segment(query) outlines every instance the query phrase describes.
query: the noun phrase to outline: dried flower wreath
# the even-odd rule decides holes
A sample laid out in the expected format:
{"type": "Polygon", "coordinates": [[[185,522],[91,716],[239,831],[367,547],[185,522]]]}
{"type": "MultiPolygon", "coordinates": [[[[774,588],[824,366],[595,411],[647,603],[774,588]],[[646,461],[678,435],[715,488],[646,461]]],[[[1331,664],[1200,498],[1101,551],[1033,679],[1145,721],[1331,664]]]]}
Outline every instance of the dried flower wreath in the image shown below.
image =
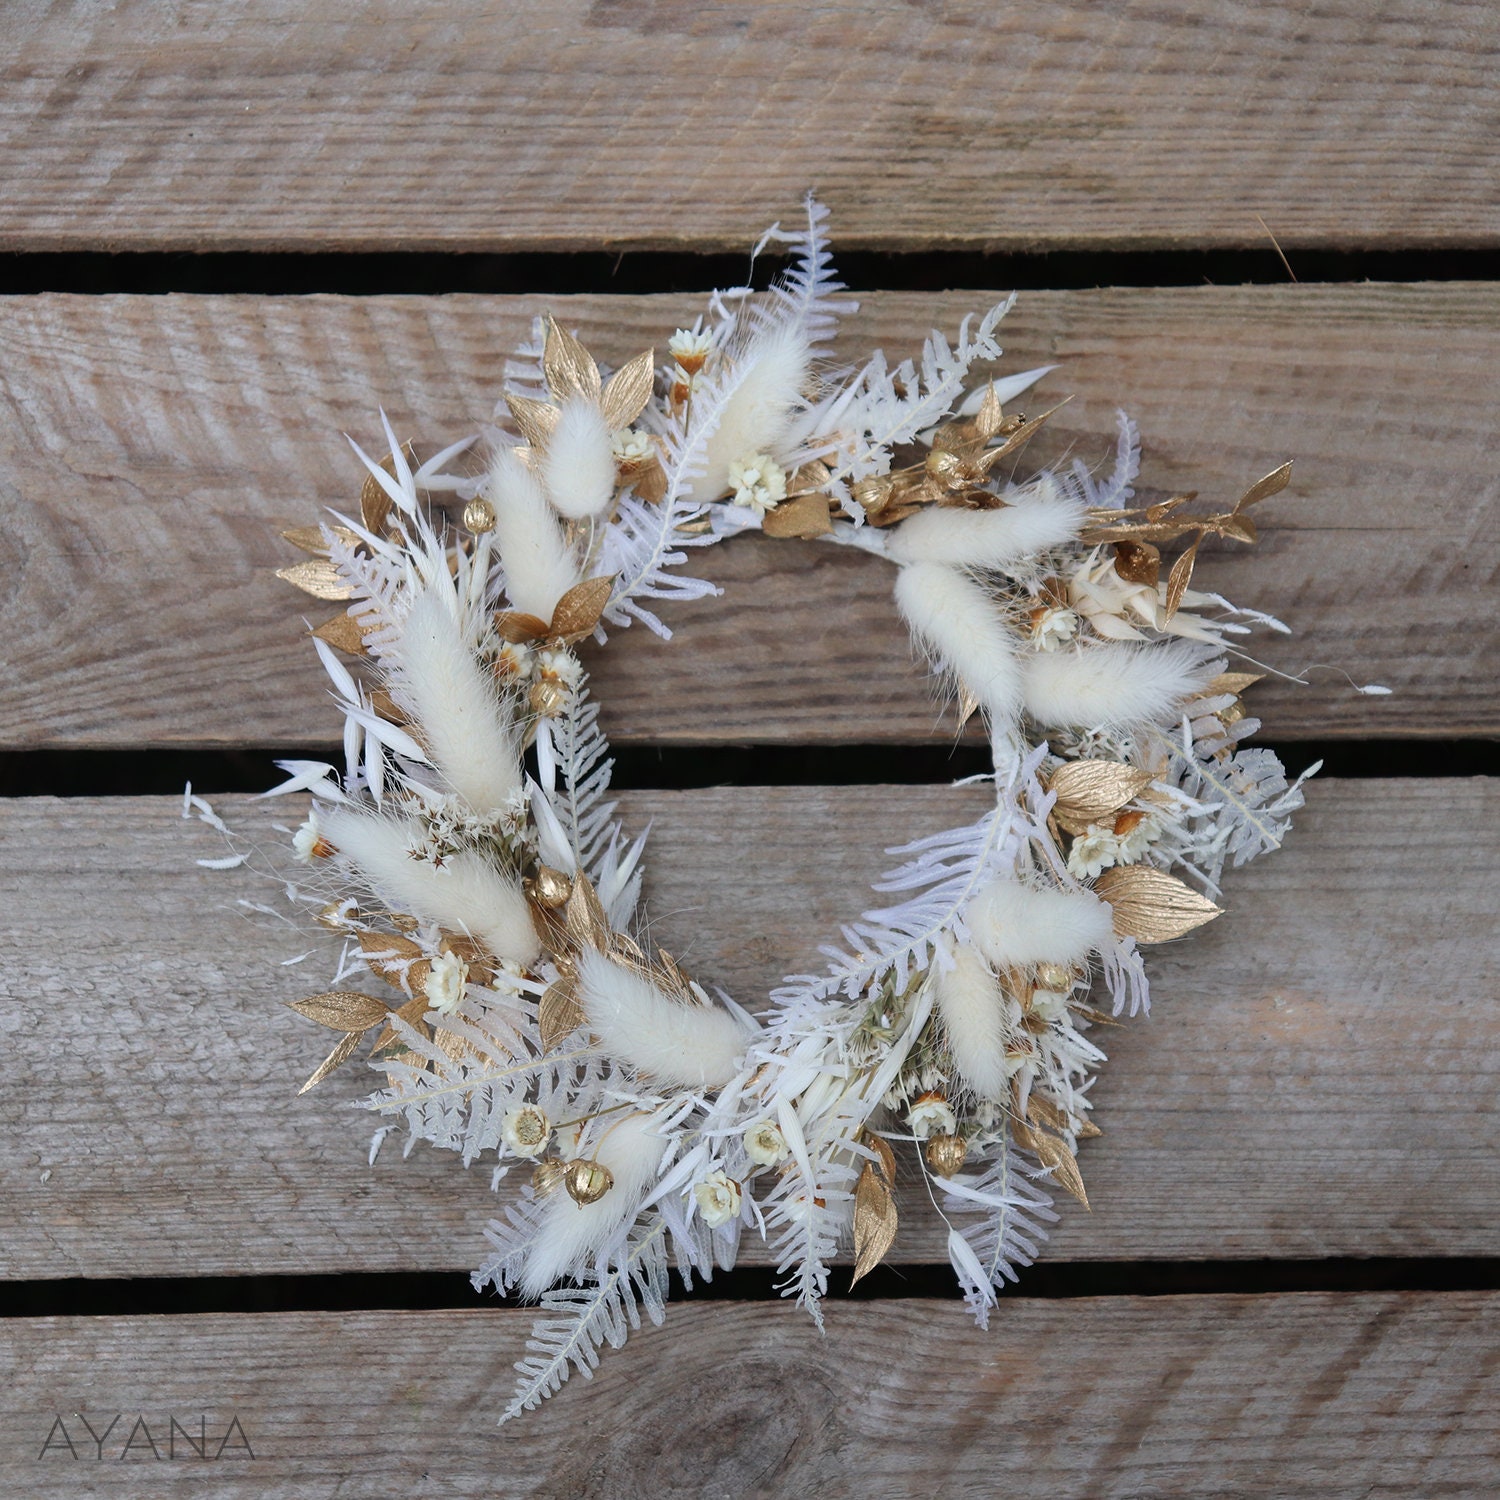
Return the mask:
{"type": "Polygon", "coordinates": [[[998,360],[1004,301],[892,369],[879,352],[856,371],[829,370],[825,350],[841,313],[819,206],[809,199],[805,228],[762,238],[789,247],[792,268],[768,293],[718,292],[695,327],[673,333],[663,369],[648,350],[606,378],[577,338],[548,320],[510,365],[492,461],[479,481],[447,474],[461,443],[419,465],[386,425],[390,454],[367,468],[358,514],[285,534],[311,556],[281,576],[347,609],[312,631],[345,713],[345,767],[289,761],[282,792],[311,791],[315,810],[294,838],[324,923],[347,939],[334,988],[294,1007],[342,1037],[305,1087],[323,1080],[373,1033],[372,1061],[388,1081],[368,1102],[419,1138],[530,1177],[489,1232],[494,1251],[473,1280],[541,1303],[508,1417],[532,1407],[647,1316],[662,1318],[671,1263],[688,1279],[733,1265],[743,1231],[769,1239],[789,1294],[819,1320],[832,1256],[852,1234],[856,1281],[881,1260],[897,1235],[894,1140],[918,1143],[917,1169],[946,1223],[952,1267],[979,1324],[1043,1237],[1054,1186],[1086,1202],[1075,1148],[1089,1134],[1098,987],[1115,1015],[1147,1006],[1140,945],[1177,938],[1216,916],[1221,871],[1277,846],[1303,796],[1270,750],[1239,748],[1257,727],[1239,696],[1257,677],[1226,669],[1231,638],[1276,621],[1190,587],[1200,541],[1210,535],[1254,542],[1251,508],[1287,484],[1283,465],[1225,510],[1200,515],[1187,494],[1132,508],[1137,436],[1123,416],[1113,475],[1097,482],[1081,464],[1013,484],[1000,470],[1045,420],[1004,411],[1045,369],[966,389],[977,366],[998,360]],[[896,564],[895,600],[916,641],[991,735],[994,805],[978,822],[913,843],[876,888],[900,900],[847,926],[824,974],[789,977],[763,1022],[634,940],[644,838],[627,839],[607,798],[611,765],[574,645],[636,620],[666,638],[654,607],[716,592],[675,570],[697,549],[746,530],[860,547],[896,564]],[[401,992],[397,1002],[342,986],[367,972],[401,992]],[[462,527],[446,522],[434,495],[462,504],[462,527]],[[1189,545],[1165,571],[1159,546],[1182,538],[1189,545]]]}

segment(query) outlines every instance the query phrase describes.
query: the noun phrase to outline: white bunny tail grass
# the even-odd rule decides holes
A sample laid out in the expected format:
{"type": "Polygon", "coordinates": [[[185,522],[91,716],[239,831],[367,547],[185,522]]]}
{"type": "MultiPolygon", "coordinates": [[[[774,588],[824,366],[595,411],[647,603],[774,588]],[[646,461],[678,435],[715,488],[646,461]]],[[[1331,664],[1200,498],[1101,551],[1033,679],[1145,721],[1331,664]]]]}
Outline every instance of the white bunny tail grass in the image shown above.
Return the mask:
{"type": "Polygon", "coordinates": [[[420,729],[430,755],[450,786],[478,813],[491,812],[516,803],[521,795],[521,761],[511,718],[462,636],[451,588],[441,584],[416,591],[399,638],[400,675],[391,684],[393,696],[420,729]]]}
{"type": "Polygon", "coordinates": [[[703,472],[684,486],[684,496],[702,504],[727,492],[730,464],[761,453],[781,458],[810,368],[811,353],[805,331],[797,324],[764,327],[742,351],[731,351],[729,356],[740,372],[737,388],[727,402],[719,423],[703,448],[703,472]]]}
{"type": "Polygon", "coordinates": [[[991,883],[971,901],[964,914],[972,940],[996,969],[1025,968],[1044,963],[1066,965],[1082,962],[1114,940],[1111,907],[1089,892],[1036,889],[1007,876],[991,883]]]}
{"type": "Polygon", "coordinates": [[[949,1049],[964,1083],[979,1097],[996,1102],[1006,1097],[1009,1089],[1003,1002],[996,976],[973,946],[959,945],[953,953],[954,968],[935,972],[934,993],[949,1049]]]}
{"type": "Polygon", "coordinates": [[[495,513],[494,535],[504,572],[507,595],[514,608],[549,622],[558,599],[581,579],[578,563],[564,537],[556,514],[548,503],[540,480],[512,449],[504,448],[495,453],[487,492],[495,513]]]}
{"type": "Polygon", "coordinates": [[[985,511],[930,506],[910,517],[891,533],[887,553],[898,563],[928,562],[973,569],[1001,569],[1076,540],[1087,511],[1083,499],[1065,494],[1052,479],[1045,476],[1032,485],[1004,496],[1006,506],[985,511]]]}
{"type": "Polygon", "coordinates": [[[978,585],[957,570],[934,562],[914,562],[899,569],[895,589],[897,605],[911,630],[944,667],[970,691],[997,724],[1015,722],[1022,706],[1022,685],[1015,638],[1003,622],[991,599],[978,585]]]}
{"type": "Polygon", "coordinates": [[[577,958],[578,999],[602,1050],[660,1085],[700,1088],[720,1087],[732,1078],[751,1038],[740,1021],[725,1010],[675,1001],[643,977],[589,948],[577,958]]]}
{"type": "Polygon", "coordinates": [[[576,520],[602,515],[613,501],[617,480],[611,433],[598,405],[575,395],[561,402],[559,416],[541,460],[541,475],[548,499],[563,516],[576,520]]]}
{"type": "Polygon", "coordinates": [[[580,1147],[577,1155],[598,1161],[613,1175],[610,1190],[592,1204],[579,1204],[560,1186],[554,1188],[528,1250],[518,1288],[524,1298],[535,1299],[565,1275],[574,1274],[595,1260],[601,1248],[635,1217],[648,1188],[654,1184],[668,1141],[652,1132],[650,1115],[634,1114],[619,1120],[609,1115],[594,1123],[599,1132],[597,1143],[580,1147]]]}
{"type": "Polygon", "coordinates": [[[1044,726],[1113,729],[1172,720],[1183,703],[1209,683],[1219,666],[1202,646],[1185,642],[1154,643],[1141,645],[1110,642],[1070,651],[1042,652],[1026,656],[1023,662],[1025,710],[1044,726]]]}
{"type": "Polygon", "coordinates": [[[447,859],[441,869],[410,854],[421,836],[415,821],[343,808],[326,808],[320,811],[320,823],[326,837],[376,894],[394,909],[481,939],[494,954],[524,965],[535,960],[541,949],[527,902],[518,882],[505,877],[481,856],[465,852],[447,859]]]}

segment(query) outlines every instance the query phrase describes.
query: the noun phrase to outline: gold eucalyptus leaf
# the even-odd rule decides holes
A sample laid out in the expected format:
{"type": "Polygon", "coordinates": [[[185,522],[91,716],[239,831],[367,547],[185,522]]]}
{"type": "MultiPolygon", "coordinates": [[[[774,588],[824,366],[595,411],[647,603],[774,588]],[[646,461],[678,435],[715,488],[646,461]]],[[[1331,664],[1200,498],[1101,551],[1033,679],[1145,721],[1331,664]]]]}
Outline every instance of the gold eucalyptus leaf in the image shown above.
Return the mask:
{"type": "Polygon", "coordinates": [[[313,559],[276,570],[276,576],[314,597],[331,601],[347,600],[353,597],[353,586],[340,573],[333,563],[325,559],[313,559]]]}
{"type": "Polygon", "coordinates": [[[425,995],[417,995],[389,1014],[386,1025],[378,1036],[372,1048],[372,1056],[392,1047],[404,1048],[408,1045],[399,1035],[390,1021],[390,1017],[398,1017],[412,1027],[425,1038],[431,1034],[423,1019],[431,1006],[425,995]]]}
{"type": "MultiPolygon", "coordinates": [[[[379,536],[384,530],[393,508],[393,501],[374,475],[367,473],[362,484],[360,496],[361,518],[366,529],[379,536]]],[[[378,466],[394,479],[396,471],[393,455],[387,454],[379,461],[378,466]]],[[[402,444],[401,451],[409,466],[416,468],[414,448],[409,441],[402,444]]]]}
{"type": "Polygon", "coordinates": [[[1099,760],[1079,760],[1064,763],[1048,780],[1047,788],[1057,794],[1053,813],[1064,830],[1074,834],[1084,833],[1090,824],[1101,823],[1143,792],[1153,781],[1151,773],[1123,763],[1099,760]]]}
{"type": "MultiPolygon", "coordinates": [[[[302,551],[317,557],[327,557],[329,553],[324,527],[319,525],[286,528],[280,532],[281,537],[302,551]]],[[[355,532],[341,525],[332,525],[326,529],[352,547],[358,545],[360,538],[355,532]]]]}
{"type": "Polygon", "coordinates": [[[1292,471],[1292,461],[1288,461],[1256,482],[1242,495],[1235,508],[1235,512],[1240,512],[1285,489],[1290,479],[1292,471]]]}
{"type": "Polygon", "coordinates": [[[601,395],[601,379],[597,364],[578,339],[563,329],[549,316],[542,360],[543,372],[549,389],[555,400],[562,400],[570,396],[577,395],[596,403],[601,395]]]}
{"type": "Polygon", "coordinates": [[[885,1176],[877,1170],[874,1163],[866,1162],[856,1185],[854,1216],[854,1244],[856,1261],[851,1282],[851,1287],[876,1267],[891,1248],[897,1234],[898,1218],[894,1198],[885,1176]]]}
{"type": "Polygon", "coordinates": [[[629,427],[641,414],[650,400],[654,386],[654,350],[647,349],[618,369],[604,386],[600,400],[601,409],[606,425],[613,431],[629,427]]]}
{"type": "Polygon", "coordinates": [[[343,991],[329,991],[312,996],[300,1001],[286,1002],[289,1007],[308,1019],[331,1029],[360,1034],[386,1019],[388,1008],[384,1001],[361,992],[343,991]]]}
{"type": "Polygon", "coordinates": [[[551,628],[548,622],[532,614],[515,611],[500,611],[493,616],[493,622],[497,633],[501,639],[512,644],[523,644],[547,637],[551,628]]]}
{"type": "Polygon", "coordinates": [[[538,1027],[544,1051],[549,1051],[558,1046],[583,1024],[586,1018],[582,1007],[577,998],[576,979],[570,974],[553,983],[543,994],[538,1005],[538,1027]]]}
{"type": "Polygon", "coordinates": [[[1077,1199],[1086,1210],[1090,1208],[1084,1184],[1073,1153],[1064,1141],[1057,1136],[1039,1131],[1033,1131],[1031,1149],[1045,1167],[1053,1168],[1053,1181],[1077,1199]]]}
{"type": "Polygon", "coordinates": [[[1181,604],[1194,570],[1200,539],[1195,540],[1174,562],[1168,576],[1165,604],[1165,618],[1169,621],[1174,617],[1181,604]]]}
{"type": "Polygon", "coordinates": [[[505,398],[507,406],[517,427],[528,444],[534,449],[545,449],[556,427],[560,414],[556,406],[514,394],[507,394],[505,398]]]}
{"type": "Polygon", "coordinates": [[[833,531],[833,526],[826,497],[819,493],[806,493],[784,501],[765,514],[762,521],[762,529],[765,535],[775,538],[792,539],[810,539],[833,531]]]}
{"type": "Polygon", "coordinates": [[[1240,695],[1251,686],[1263,679],[1264,674],[1231,671],[1219,674],[1207,684],[1200,696],[1220,696],[1226,694],[1240,695]]]}
{"type": "Polygon", "coordinates": [[[311,632],[313,636],[350,655],[359,656],[369,654],[363,639],[368,632],[347,612],[343,612],[315,627],[311,632]]]}
{"type": "Polygon", "coordinates": [[[330,1053],[298,1091],[299,1095],[304,1094],[321,1082],[353,1055],[362,1041],[363,1033],[359,1031],[350,1031],[343,1036],[330,1053]]]}
{"type": "Polygon", "coordinates": [[[1141,864],[1108,869],[1094,882],[1094,892],[1111,906],[1115,933],[1133,938],[1139,943],[1158,943],[1178,938],[1222,914],[1222,909],[1177,878],[1164,872],[1141,864]]]}
{"type": "Polygon", "coordinates": [[[616,575],[601,575],[583,581],[566,591],[558,601],[553,613],[549,633],[565,643],[570,643],[586,636],[594,630],[612,595],[616,575]]]}

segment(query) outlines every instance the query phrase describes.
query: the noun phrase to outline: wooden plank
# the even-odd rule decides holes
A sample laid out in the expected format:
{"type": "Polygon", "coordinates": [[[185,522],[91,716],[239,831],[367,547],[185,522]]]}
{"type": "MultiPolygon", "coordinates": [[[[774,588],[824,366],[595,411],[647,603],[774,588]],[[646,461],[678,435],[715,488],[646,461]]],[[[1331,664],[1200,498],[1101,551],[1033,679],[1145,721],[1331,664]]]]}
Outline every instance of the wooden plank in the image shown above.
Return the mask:
{"type": "MultiPolygon", "coordinates": [[[[0,681],[0,746],[303,745],[337,738],[338,721],[296,622],[330,613],[272,576],[293,555],[275,532],[352,498],[358,473],[339,431],[376,441],[375,405],[383,402],[400,431],[447,443],[489,416],[509,349],[542,302],[508,298],[12,298],[0,323],[0,541],[10,571],[0,610],[10,669],[0,681]]],[[[1262,544],[1204,558],[1203,582],[1288,619],[1301,634],[1256,647],[1279,669],[1326,663],[1310,689],[1261,684],[1254,704],[1276,737],[1500,734],[1500,699],[1472,688],[1492,678],[1500,630],[1491,602],[1500,564],[1492,510],[1500,464],[1490,391],[1500,355],[1500,290],[1442,285],[1028,293],[1006,325],[1009,368],[1061,361],[1040,399],[1075,393],[1031,455],[1038,464],[1075,454],[1100,465],[1113,453],[1116,406],[1128,405],[1146,433],[1146,477],[1157,491],[1188,487],[1225,500],[1285,456],[1298,460],[1292,490],[1264,508],[1262,544]],[[1355,696],[1338,669],[1396,689],[1384,700],[1355,696]]],[[[610,732],[623,742],[910,742],[949,737],[892,609],[887,565],[823,545],[741,538],[702,559],[726,596],[668,611],[679,637],[666,645],[638,630],[596,658],[610,732]]],[[[621,358],[693,314],[699,299],[564,298],[558,310],[607,356],[621,358]]],[[[875,296],[848,327],[840,352],[914,349],[934,319],[952,327],[985,293],[875,296]]]]}
{"type": "Polygon", "coordinates": [[[9,1320],[0,1349],[7,1399],[0,1414],[0,1477],[8,1494],[199,1495],[206,1481],[220,1500],[332,1497],[679,1496],[817,1495],[832,1500],[891,1495],[1132,1496],[1225,1500],[1275,1496],[1319,1500],[1488,1494],[1500,1459],[1500,1297],[1489,1293],[1134,1298],[1005,1303],[988,1333],[973,1328],[961,1303],[900,1301],[835,1306],[823,1338],[788,1304],[683,1305],[606,1356],[593,1382],[571,1384],[537,1411],[497,1431],[532,1315],[525,1310],[9,1320]],[[204,1418],[207,1459],[189,1453],[171,1418],[198,1436],[204,1418]],[[154,1459],[136,1422],[160,1445],[154,1459]]]}
{"type": "Polygon", "coordinates": [[[1169,8],[1069,0],[1046,11],[967,0],[930,8],[892,0],[706,8],[690,0],[529,0],[497,13],[479,0],[447,0],[415,17],[400,0],[366,0],[330,11],[283,0],[255,7],[197,6],[178,13],[137,0],[96,13],[30,6],[12,20],[0,86],[0,141],[7,191],[0,207],[0,249],[545,249],[743,246],[815,186],[836,209],[846,244],[885,249],[1257,245],[1270,247],[1259,214],[1285,246],[1475,245],[1499,235],[1492,14],[1481,0],[1436,0],[1393,6],[1205,3],[1169,8]]]}
{"type": "MultiPolygon", "coordinates": [[[[1048,1255],[1080,1260],[1500,1254],[1500,1119],[1488,1105],[1500,1059],[1493,893],[1500,870],[1500,789],[1484,781],[1322,783],[1284,851],[1235,875],[1224,920],[1150,957],[1157,1001],[1152,1017],[1104,1033],[1112,1064],[1094,1096],[1104,1135],[1082,1151],[1094,1212],[1066,1208],[1048,1255]]],[[[13,1087],[0,1101],[0,1185],[8,1207],[0,1273],[11,1278],[470,1268],[482,1255],[490,1173],[422,1146],[405,1162],[393,1140],[371,1171],[364,1150],[375,1120],[338,1107],[373,1085],[352,1069],[301,1100],[294,1091],[322,1054],[318,1033],[278,1004],[325,986],[329,945],[235,909],[237,898],[280,900],[273,884],[193,866],[222,848],[206,828],[182,825],[171,800],[36,801],[0,803],[0,909],[7,913],[0,983],[13,1087]],[[276,967],[312,947],[317,955],[299,968],[276,967]]],[[[648,896],[653,934],[701,976],[751,1004],[784,973],[817,965],[816,946],[865,905],[886,845],[968,820],[981,806],[976,789],[875,787],[632,794],[622,800],[631,827],[653,820],[648,896]]],[[[944,1234],[929,1210],[906,1196],[900,1256],[920,1262],[944,1259],[944,1234]]],[[[220,811],[264,846],[301,809],[225,798],[220,811]]]]}

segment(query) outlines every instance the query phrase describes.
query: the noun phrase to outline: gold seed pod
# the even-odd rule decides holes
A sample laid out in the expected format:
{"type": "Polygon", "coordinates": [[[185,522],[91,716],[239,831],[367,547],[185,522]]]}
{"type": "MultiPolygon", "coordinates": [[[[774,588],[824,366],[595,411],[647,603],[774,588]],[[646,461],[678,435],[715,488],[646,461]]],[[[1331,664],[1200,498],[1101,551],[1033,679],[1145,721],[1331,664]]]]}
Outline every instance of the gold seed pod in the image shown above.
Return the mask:
{"type": "Polygon", "coordinates": [[[597,1161],[576,1159],[565,1164],[563,1182],[570,1196],[581,1206],[595,1203],[606,1194],[613,1185],[613,1176],[609,1169],[597,1161]]]}
{"type": "Polygon", "coordinates": [[[572,879],[562,871],[541,864],[530,883],[530,892],[541,905],[554,909],[564,906],[572,894],[573,884],[572,879]]]}
{"type": "Polygon", "coordinates": [[[1224,708],[1218,711],[1217,716],[1227,729],[1245,717],[1246,713],[1246,706],[1241,698],[1235,697],[1231,703],[1224,708]]]}
{"type": "Polygon", "coordinates": [[[493,530],[496,523],[495,511],[489,501],[482,498],[474,498],[467,503],[463,512],[463,524],[473,534],[484,534],[493,530]]]}
{"type": "Polygon", "coordinates": [[[534,1192],[539,1196],[545,1196],[556,1188],[562,1179],[566,1169],[565,1164],[557,1159],[546,1159],[537,1163],[533,1171],[531,1180],[534,1192]]]}
{"type": "Polygon", "coordinates": [[[1053,963],[1042,963],[1037,970],[1037,987],[1046,991],[1065,993],[1073,987],[1074,979],[1072,971],[1066,966],[1053,963]]]}
{"type": "Polygon", "coordinates": [[[950,1134],[941,1134],[930,1137],[925,1148],[925,1158],[928,1166],[936,1175],[950,1179],[963,1167],[967,1153],[967,1143],[963,1137],[950,1134]]]}
{"type": "Polygon", "coordinates": [[[566,704],[567,696],[566,690],[557,682],[544,679],[535,683],[531,690],[529,700],[531,709],[541,716],[550,718],[558,715],[566,704]]]}

